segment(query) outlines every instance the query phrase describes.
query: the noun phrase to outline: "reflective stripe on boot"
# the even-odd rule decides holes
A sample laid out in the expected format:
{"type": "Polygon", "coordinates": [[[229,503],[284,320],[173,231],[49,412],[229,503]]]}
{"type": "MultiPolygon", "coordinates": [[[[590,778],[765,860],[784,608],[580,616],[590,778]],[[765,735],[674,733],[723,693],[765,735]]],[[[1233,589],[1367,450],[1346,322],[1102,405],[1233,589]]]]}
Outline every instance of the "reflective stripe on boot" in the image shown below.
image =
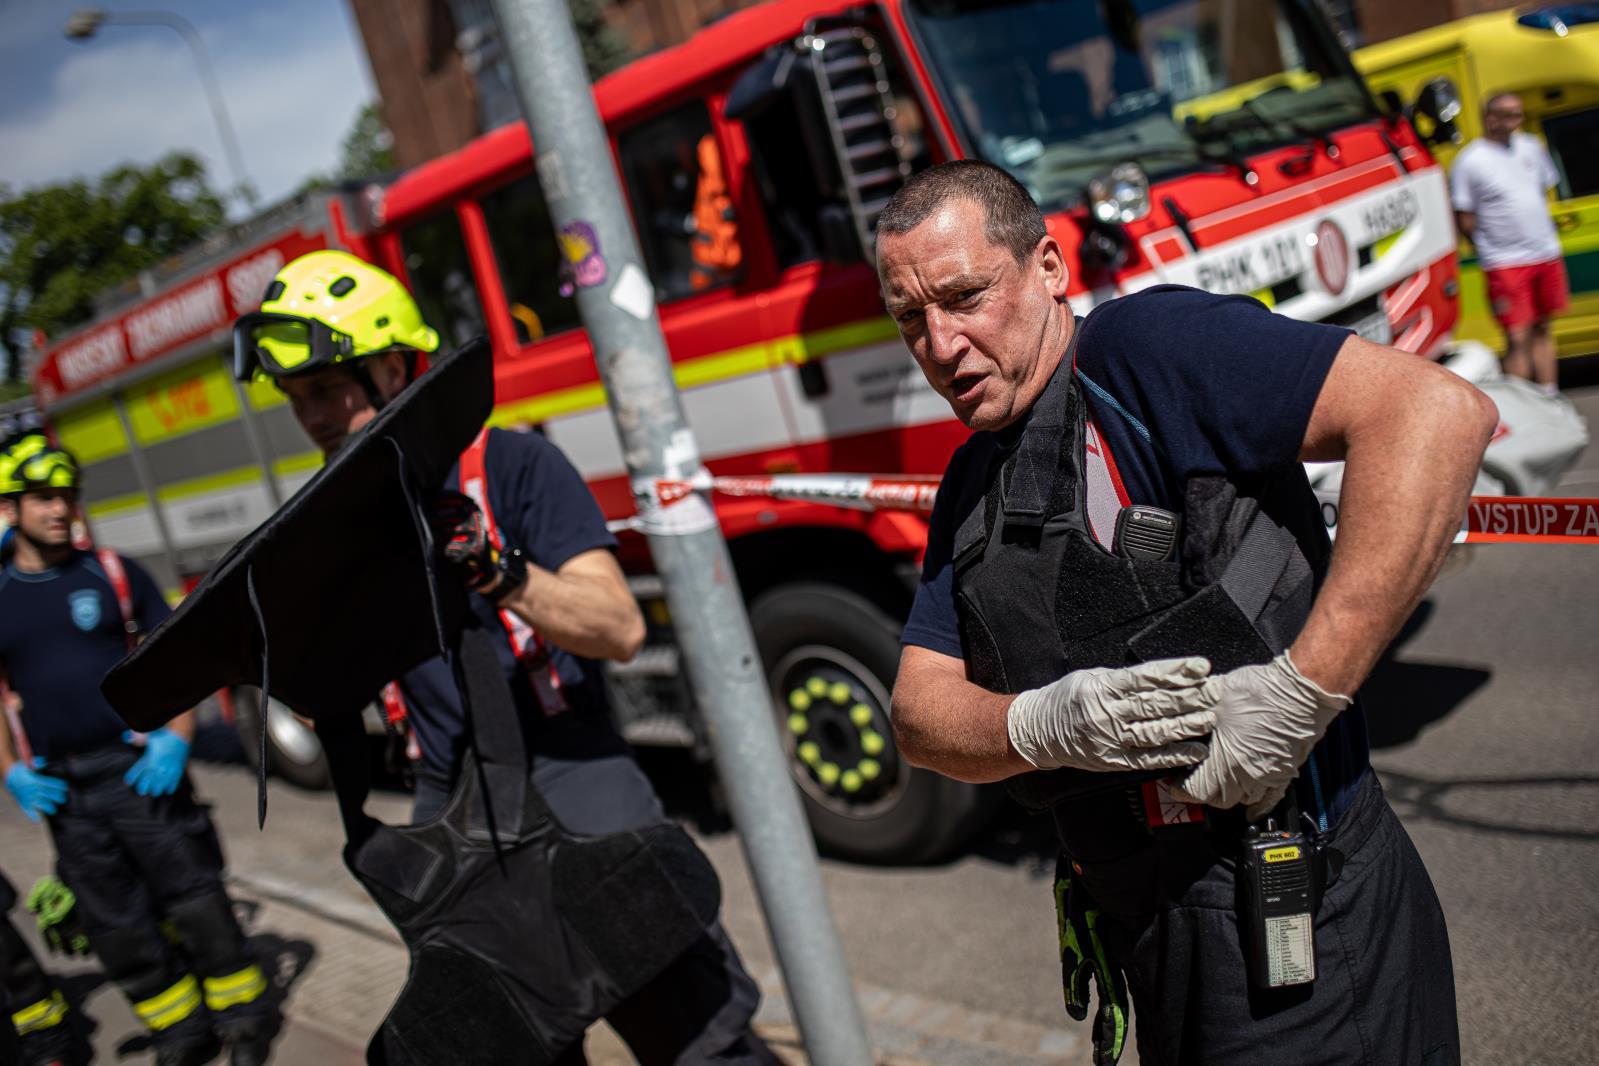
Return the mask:
{"type": "Polygon", "coordinates": [[[231,1007],[254,1002],[267,990],[267,982],[263,973],[257,965],[252,964],[233,973],[219,977],[206,977],[203,982],[205,1004],[211,1012],[221,1012],[231,1007]]]}
{"type": "Polygon", "coordinates": [[[49,997],[24,1007],[12,1013],[11,1018],[15,1030],[20,1037],[59,1025],[67,1016],[69,1008],[60,991],[54,991],[49,997]]]}
{"type": "Polygon", "coordinates": [[[192,975],[186,975],[165,990],[152,997],[134,1003],[133,1008],[136,1014],[151,1031],[159,1032],[179,1023],[194,1013],[201,1003],[201,995],[198,983],[192,975]]]}

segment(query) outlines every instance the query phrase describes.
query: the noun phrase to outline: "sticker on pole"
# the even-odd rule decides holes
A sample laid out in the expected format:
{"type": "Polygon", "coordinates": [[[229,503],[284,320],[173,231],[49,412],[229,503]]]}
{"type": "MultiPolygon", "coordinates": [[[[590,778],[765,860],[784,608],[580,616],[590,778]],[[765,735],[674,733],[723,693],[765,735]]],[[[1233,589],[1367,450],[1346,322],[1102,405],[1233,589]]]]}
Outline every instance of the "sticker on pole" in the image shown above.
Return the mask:
{"type": "Polygon", "coordinates": [[[642,270],[636,265],[630,262],[623,266],[609,295],[611,303],[629,315],[641,321],[647,320],[654,309],[654,300],[650,285],[642,270]]]}

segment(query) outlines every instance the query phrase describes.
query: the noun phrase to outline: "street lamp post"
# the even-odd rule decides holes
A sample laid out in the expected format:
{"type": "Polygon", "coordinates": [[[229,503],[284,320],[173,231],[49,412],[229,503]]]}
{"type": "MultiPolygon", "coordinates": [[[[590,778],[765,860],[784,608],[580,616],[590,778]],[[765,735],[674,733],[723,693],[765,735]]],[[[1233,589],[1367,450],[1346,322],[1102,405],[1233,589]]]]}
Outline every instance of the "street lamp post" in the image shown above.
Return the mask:
{"type": "Polygon", "coordinates": [[[210,104],[237,191],[248,206],[253,209],[258,203],[257,193],[247,177],[236,135],[228,115],[218,82],[199,33],[191,23],[176,13],[161,11],[125,11],[109,12],[93,9],[80,9],[70,16],[64,27],[65,36],[74,40],[86,40],[93,37],[103,25],[153,25],[167,27],[180,34],[192,48],[210,104]]]}

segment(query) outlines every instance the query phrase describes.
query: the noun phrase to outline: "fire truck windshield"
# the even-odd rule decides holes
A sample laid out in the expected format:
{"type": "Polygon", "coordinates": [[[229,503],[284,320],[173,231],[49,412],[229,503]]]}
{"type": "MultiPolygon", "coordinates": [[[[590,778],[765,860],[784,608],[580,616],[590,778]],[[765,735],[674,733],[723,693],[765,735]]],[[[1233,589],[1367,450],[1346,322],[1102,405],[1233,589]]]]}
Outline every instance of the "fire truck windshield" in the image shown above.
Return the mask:
{"type": "Polygon", "coordinates": [[[1313,23],[1313,5],[1286,0],[909,0],[907,15],[937,74],[947,105],[975,152],[1015,174],[1047,210],[1080,205],[1088,181],[1118,163],[1134,160],[1155,179],[1220,164],[1238,167],[1246,155],[1290,143],[1319,140],[1331,131],[1376,116],[1371,99],[1338,48],[1330,27],[1313,23]]]}

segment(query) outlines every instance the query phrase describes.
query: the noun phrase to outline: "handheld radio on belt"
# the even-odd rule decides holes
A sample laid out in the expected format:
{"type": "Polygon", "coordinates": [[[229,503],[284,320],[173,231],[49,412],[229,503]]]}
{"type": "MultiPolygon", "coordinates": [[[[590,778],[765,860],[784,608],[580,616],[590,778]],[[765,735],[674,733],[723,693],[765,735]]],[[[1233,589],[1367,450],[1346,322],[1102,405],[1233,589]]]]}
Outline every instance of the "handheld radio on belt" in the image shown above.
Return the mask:
{"type": "Polygon", "coordinates": [[[1237,874],[1240,887],[1241,914],[1248,931],[1250,979],[1258,987],[1267,989],[1312,983],[1315,979],[1314,925],[1316,894],[1313,845],[1302,832],[1278,828],[1274,819],[1267,819],[1264,829],[1251,825],[1244,839],[1237,874]]]}

